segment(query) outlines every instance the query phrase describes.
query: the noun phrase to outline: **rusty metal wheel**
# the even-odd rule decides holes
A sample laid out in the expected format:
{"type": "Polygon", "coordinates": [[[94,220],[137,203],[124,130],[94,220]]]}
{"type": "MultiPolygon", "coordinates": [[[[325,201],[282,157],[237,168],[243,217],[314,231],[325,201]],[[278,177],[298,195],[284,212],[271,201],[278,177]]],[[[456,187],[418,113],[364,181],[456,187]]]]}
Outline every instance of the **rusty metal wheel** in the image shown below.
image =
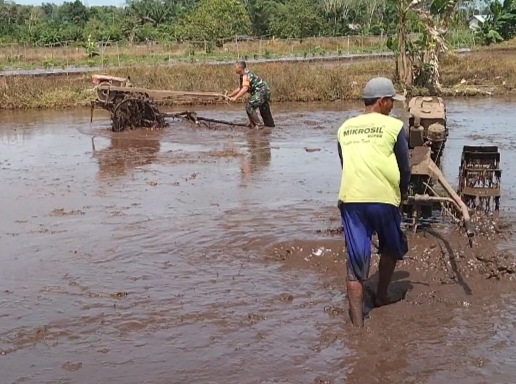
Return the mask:
{"type": "Polygon", "coordinates": [[[164,118],[159,111],[154,105],[151,100],[142,96],[129,95],[117,104],[112,113],[112,130],[115,132],[120,132],[128,129],[131,130],[139,128],[152,129],[157,129],[162,128],[165,124],[164,118]]]}
{"type": "Polygon", "coordinates": [[[97,89],[96,91],[98,100],[106,104],[113,101],[114,95],[109,89],[108,86],[111,86],[110,82],[106,81],[102,81],[97,85],[97,89]]]}

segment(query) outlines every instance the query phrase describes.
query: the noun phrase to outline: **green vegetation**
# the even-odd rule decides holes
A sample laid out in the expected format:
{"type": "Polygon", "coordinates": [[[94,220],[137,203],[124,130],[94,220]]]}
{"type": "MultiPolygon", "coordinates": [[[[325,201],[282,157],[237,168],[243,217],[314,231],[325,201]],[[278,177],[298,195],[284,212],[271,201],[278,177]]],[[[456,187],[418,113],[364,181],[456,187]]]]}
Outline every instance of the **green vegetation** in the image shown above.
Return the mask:
{"type": "Polygon", "coordinates": [[[503,3],[499,1],[495,1],[490,3],[485,21],[480,23],[476,35],[477,39],[484,45],[489,45],[512,39],[516,34],[516,0],[504,0],[503,3]]]}
{"type": "MultiPolygon", "coordinates": [[[[449,42],[446,37],[464,8],[465,3],[472,3],[461,0],[397,0],[395,8],[395,20],[398,27],[398,33],[395,39],[389,39],[388,47],[396,53],[396,68],[395,72],[397,80],[406,88],[418,87],[425,88],[435,94],[443,91],[440,79],[440,61],[449,51],[449,42]],[[410,38],[409,31],[411,20],[415,22],[419,29],[420,33],[416,39],[410,38]]],[[[490,43],[491,39],[482,38],[495,36],[497,41],[512,38],[516,29],[516,18],[512,16],[512,12],[516,12],[513,4],[514,0],[504,0],[503,5],[498,0],[493,0],[485,10],[488,14],[485,21],[480,22],[475,34],[482,43],[490,43]]]]}
{"type": "Polygon", "coordinates": [[[219,41],[239,33],[251,33],[251,21],[243,3],[237,0],[200,0],[194,8],[180,19],[177,25],[176,31],[176,35],[191,41],[202,42],[207,41],[211,43],[215,41],[219,41]]]}
{"type": "MultiPolygon", "coordinates": [[[[0,25],[0,44],[26,44],[32,46],[75,44],[85,47],[89,35],[94,41],[126,43],[131,44],[149,41],[164,43],[183,41],[206,42],[221,44],[242,35],[303,39],[308,37],[356,35],[370,36],[393,35],[398,33],[397,17],[400,0],[127,0],[125,7],[101,6],[85,7],[81,1],[65,2],[59,6],[46,2],[39,6],[20,5],[4,0],[0,0],[0,13],[3,21],[0,25]]],[[[450,30],[467,32],[469,20],[476,11],[494,16],[485,23],[505,39],[511,35],[503,32],[510,25],[514,26],[514,21],[502,16],[513,11],[513,0],[506,0],[498,6],[493,4],[476,9],[478,1],[454,1],[453,16],[450,23],[450,30]],[[497,7],[503,9],[501,16],[497,7]]],[[[416,14],[412,13],[407,16],[407,33],[424,32],[416,14]]],[[[428,9],[431,0],[421,0],[415,2],[428,9]]]]}

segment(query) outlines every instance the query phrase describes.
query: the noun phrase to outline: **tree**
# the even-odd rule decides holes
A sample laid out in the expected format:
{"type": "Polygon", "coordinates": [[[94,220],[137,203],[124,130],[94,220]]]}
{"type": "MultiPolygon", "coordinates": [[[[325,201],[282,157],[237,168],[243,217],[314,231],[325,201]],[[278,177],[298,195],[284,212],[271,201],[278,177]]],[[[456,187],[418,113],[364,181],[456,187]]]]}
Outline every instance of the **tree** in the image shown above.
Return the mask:
{"type": "Polygon", "coordinates": [[[420,19],[423,30],[423,36],[418,47],[418,60],[415,75],[418,85],[423,86],[435,92],[441,92],[439,60],[440,55],[445,54],[449,51],[445,40],[445,36],[448,30],[450,20],[460,0],[432,0],[428,8],[423,0],[412,0],[412,9],[420,19]]]}
{"type": "Polygon", "coordinates": [[[251,22],[248,14],[243,4],[237,0],[200,0],[196,6],[182,18],[177,27],[177,34],[182,38],[191,40],[212,42],[236,37],[236,35],[247,34],[251,32],[251,22]]]}
{"type": "Polygon", "coordinates": [[[279,2],[276,0],[244,0],[247,9],[249,14],[252,25],[252,29],[255,35],[260,36],[266,35],[269,30],[269,25],[272,17],[277,8],[279,2]]]}
{"type": "Polygon", "coordinates": [[[397,78],[406,88],[415,85],[428,88],[432,92],[441,92],[439,61],[440,56],[448,51],[445,38],[452,15],[460,0],[433,0],[429,1],[419,0],[400,0],[397,5],[399,27],[398,32],[397,47],[391,39],[390,45],[391,49],[395,50],[397,58],[397,78]],[[415,41],[408,40],[406,29],[410,13],[415,14],[422,31],[421,37],[415,41]]]}
{"type": "Polygon", "coordinates": [[[349,14],[352,9],[357,8],[359,0],[322,0],[322,8],[325,16],[329,23],[333,24],[333,34],[339,34],[343,32],[343,31],[347,29],[345,26],[349,19],[349,14]]]}
{"type": "Polygon", "coordinates": [[[397,34],[397,38],[389,38],[387,42],[388,48],[394,51],[396,64],[395,75],[396,80],[406,87],[411,87],[413,84],[413,61],[411,57],[412,51],[412,45],[408,38],[407,28],[408,24],[408,16],[411,8],[411,0],[393,0],[391,5],[394,9],[397,15],[397,23],[398,27],[397,34]]]}
{"type": "Polygon", "coordinates": [[[487,16],[485,21],[479,23],[479,28],[476,32],[476,36],[482,44],[488,45],[513,38],[516,34],[516,1],[512,0],[506,0],[502,3],[496,0],[489,4],[489,13],[487,16]]]}
{"type": "MultiPolygon", "coordinates": [[[[432,13],[431,8],[440,0],[201,0],[127,0],[125,7],[103,6],[86,7],[81,0],[67,0],[61,6],[46,2],[39,6],[18,4],[9,0],[0,0],[0,42],[9,44],[20,42],[37,44],[77,40],[84,42],[90,34],[97,39],[116,41],[126,40],[137,42],[150,38],[163,42],[182,38],[203,41],[226,40],[240,34],[252,33],[256,36],[271,35],[282,37],[302,38],[315,35],[334,36],[356,33],[356,29],[350,30],[350,23],[362,26],[360,32],[365,35],[385,33],[393,37],[390,42],[393,50],[400,53],[397,57],[400,75],[408,85],[415,76],[419,79],[417,67],[412,77],[412,64],[418,65],[420,53],[428,50],[420,44],[434,44],[434,39],[423,21],[430,11],[432,28],[441,29],[443,18],[442,13],[432,13]],[[413,41],[408,37],[414,32],[423,33],[423,38],[413,41]]],[[[456,0],[461,5],[453,10],[449,28],[467,29],[466,21],[476,12],[484,13],[484,8],[489,11],[488,19],[481,27],[477,36],[484,44],[510,39],[516,32],[514,5],[516,0],[492,0],[484,4],[479,0],[456,0]]],[[[429,55],[425,53],[425,59],[429,67],[429,55]]]]}
{"type": "Polygon", "coordinates": [[[85,27],[84,26],[88,20],[88,10],[83,4],[80,0],[76,0],[73,2],[65,2],[60,6],[59,11],[59,16],[61,21],[81,27],[85,27]]]}
{"type": "Polygon", "coordinates": [[[325,22],[313,0],[292,0],[282,4],[278,4],[272,16],[268,31],[273,35],[280,38],[304,38],[318,35],[324,28],[325,22]]]}

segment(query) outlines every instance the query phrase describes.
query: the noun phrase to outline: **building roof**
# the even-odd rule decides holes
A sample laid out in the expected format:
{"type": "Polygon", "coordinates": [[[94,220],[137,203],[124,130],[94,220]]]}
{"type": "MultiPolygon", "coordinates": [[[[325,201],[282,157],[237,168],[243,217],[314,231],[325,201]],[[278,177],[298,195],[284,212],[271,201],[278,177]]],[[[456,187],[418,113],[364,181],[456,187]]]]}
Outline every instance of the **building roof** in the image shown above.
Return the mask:
{"type": "Polygon", "coordinates": [[[471,19],[470,18],[470,22],[474,19],[475,19],[480,22],[483,23],[484,23],[486,19],[486,15],[473,15],[471,19]]]}

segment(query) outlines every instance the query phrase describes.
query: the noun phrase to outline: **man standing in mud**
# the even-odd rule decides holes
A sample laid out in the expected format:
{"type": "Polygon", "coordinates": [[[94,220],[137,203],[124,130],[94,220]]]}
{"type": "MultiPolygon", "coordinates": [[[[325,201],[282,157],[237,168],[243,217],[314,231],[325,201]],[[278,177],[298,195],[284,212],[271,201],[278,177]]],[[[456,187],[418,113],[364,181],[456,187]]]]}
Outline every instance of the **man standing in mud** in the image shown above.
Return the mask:
{"type": "Polygon", "coordinates": [[[378,77],[369,81],[362,92],[365,105],[365,113],[347,120],[342,125],[337,132],[338,149],[342,170],[338,207],[340,211],[347,253],[347,288],[351,320],[355,326],[363,326],[363,283],[369,276],[371,253],[371,237],[375,231],[379,241],[380,262],[379,267],[379,279],[376,293],[373,298],[373,306],[378,307],[395,302],[388,296],[388,289],[397,261],[402,259],[408,250],[406,238],[400,227],[401,222],[400,205],[407,192],[410,176],[408,145],[402,121],[389,116],[392,109],[394,100],[403,101],[405,97],[396,93],[392,81],[386,78],[378,77]]]}
{"type": "Polygon", "coordinates": [[[246,106],[246,112],[250,122],[249,126],[252,128],[261,125],[257,112],[259,108],[263,121],[263,126],[274,128],[275,124],[270,110],[269,103],[271,93],[268,84],[255,74],[247,69],[245,61],[237,61],[235,64],[235,71],[240,77],[240,82],[239,87],[235,89],[232,93],[228,95],[231,101],[236,101],[247,92],[251,94],[246,106]]]}

